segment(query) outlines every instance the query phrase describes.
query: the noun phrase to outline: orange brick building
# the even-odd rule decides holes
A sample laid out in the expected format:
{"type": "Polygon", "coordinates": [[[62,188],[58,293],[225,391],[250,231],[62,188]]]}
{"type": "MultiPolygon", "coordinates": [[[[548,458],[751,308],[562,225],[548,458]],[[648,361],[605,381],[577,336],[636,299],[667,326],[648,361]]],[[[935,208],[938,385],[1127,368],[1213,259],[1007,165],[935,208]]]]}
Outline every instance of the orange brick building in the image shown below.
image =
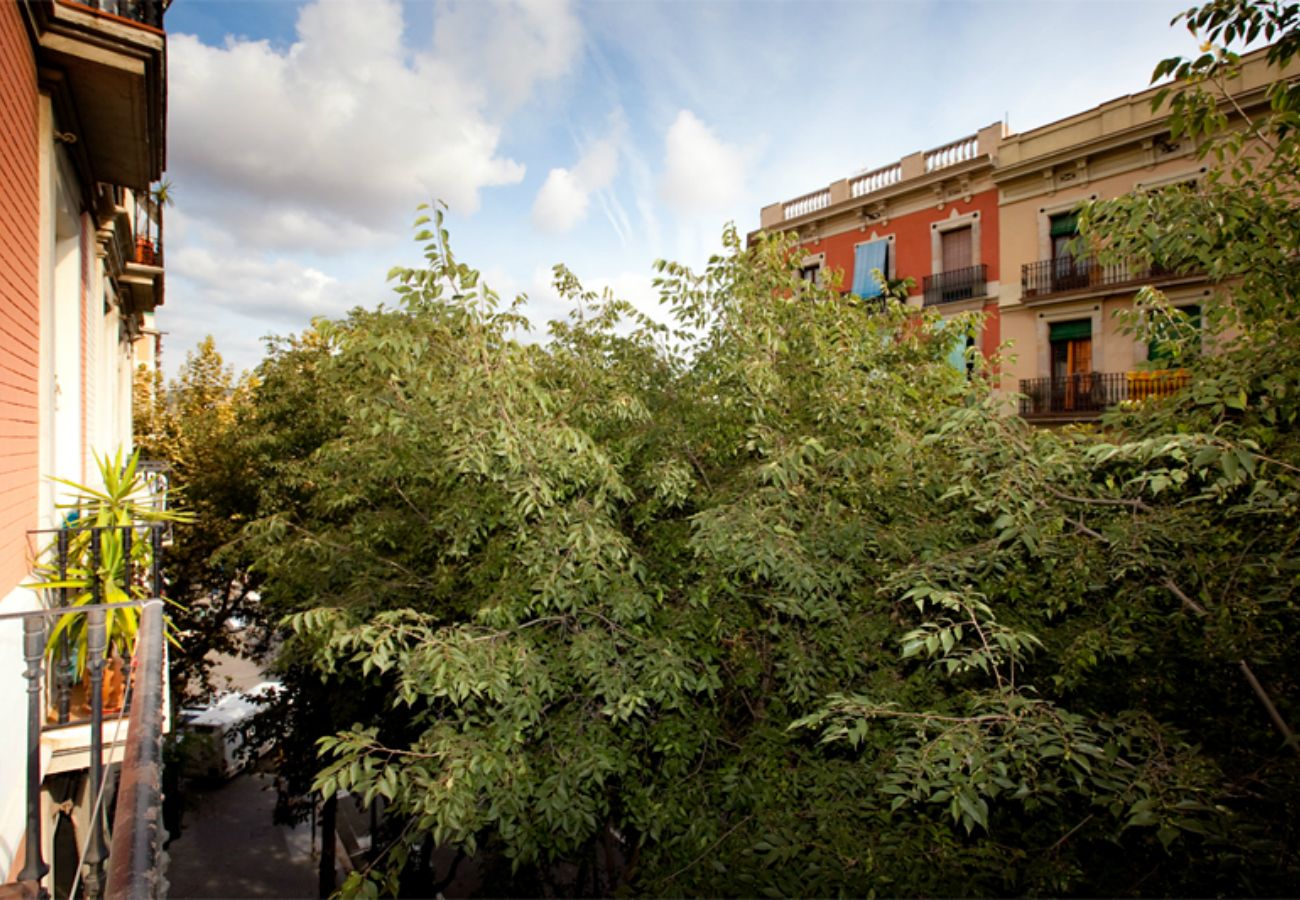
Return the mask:
{"type": "MultiPolygon", "coordinates": [[[[134,347],[146,318],[163,300],[161,219],[149,188],[163,174],[165,138],[165,35],[161,27],[165,0],[0,0],[0,613],[21,613],[38,607],[42,599],[26,587],[40,530],[59,522],[57,477],[86,483],[95,472],[94,455],[130,446],[134,347]]],[[[26,753],[23,727],[0,730],[0,883],[14,879],[23,832],[24,782],[18,777],[26,753]]],[[[0,717],[9,723],[27,720],[21,622],[0,619],[0,717]]],[[[85,764],[50,749],[42,734],[43,774],[73,773],[85,764]]],[[[47,845],[44,859],[56,858],[47,845]]]]}

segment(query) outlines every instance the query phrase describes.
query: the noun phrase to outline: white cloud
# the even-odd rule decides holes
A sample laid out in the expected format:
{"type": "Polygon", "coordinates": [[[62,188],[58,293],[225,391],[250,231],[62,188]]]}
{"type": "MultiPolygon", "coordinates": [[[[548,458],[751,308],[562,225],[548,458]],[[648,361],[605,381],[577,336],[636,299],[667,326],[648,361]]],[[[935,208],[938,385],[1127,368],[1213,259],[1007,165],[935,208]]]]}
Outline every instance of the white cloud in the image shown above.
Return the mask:
{"type": "Polygon", "coordinates": [[[339,315],[350,306],[338,279],[315,268],[284,258],[254,258],[198,247],[187,247],[168,255],[168,279],[185,292],[186,300],[207,315],[220,316],[226,314],[256,315],[269,321],[299,327],[316,315],[339,315]]]}
{"type": "MultiPolygon", "coordinates": [[[[615,135],[593,143],[572,169],[555,168],[550,171],[546,181],[536,197],[532,212],[533,223],[540,230],[547,233],[560,233],[568,231],[585,218],[592,193],[606,189],[617,174],[619,153],[615,135]]],[[[605,212],[617,230],[620,224],[612,205],[605,203],[605,212]]]]}
{"type": "Polygon", "coordinates": [[[660,185],[660,194],[665,203],[680,213],[686,213],[725,210],[744,197],[746,155],[740,148],[723,142],[689,110],[681,110],[670,127],[665,137],[665,172],[660,185]]]}
{"type": "Polygon", "coordinates": [[[588,193],[571,171],[560,167],[551,170],[534,203],[532,217],[535,226],[544,232],[555,233],[568,231],[585,216],[589,202],[588,193]]]}
{"type": "Polygon", "coordinates": [[[482,81],[489,89],[493,100],[509,111],[527,99],[536,82],[561,76],[569,71],[582,44],[582,29],[567,0],[499,0],[492,2],[462,0],[441,10],[435,25],[434,48],[436,55],[451,62],[465,80],[482,81]]]}
{"type": "Polygon", "coordinates": [[[169,39],[169,128],[172,171],[192,211],[272,245],[331,251],[341,243],[370,242],[385,231],[401,230],[418,202],[441,198],[458,214],[477,211],[481,189],[521,182],[525,166],[500,152],[500,127],[489,104],[495,91],[519,103],[539,80],[564,72],[581,45],[577,23],[563,2],[461,5],[446,11],[433,52],[412,52],[405,43],[401,4],[393,0],[360,3],[318,0],[300,11],[295,44],[281,50],[266,42],[228,38],[223,47],[207,46],[191,35],[175,34],[169,39]],[[515,53],[523,65],[491,62],[515,53]]]}

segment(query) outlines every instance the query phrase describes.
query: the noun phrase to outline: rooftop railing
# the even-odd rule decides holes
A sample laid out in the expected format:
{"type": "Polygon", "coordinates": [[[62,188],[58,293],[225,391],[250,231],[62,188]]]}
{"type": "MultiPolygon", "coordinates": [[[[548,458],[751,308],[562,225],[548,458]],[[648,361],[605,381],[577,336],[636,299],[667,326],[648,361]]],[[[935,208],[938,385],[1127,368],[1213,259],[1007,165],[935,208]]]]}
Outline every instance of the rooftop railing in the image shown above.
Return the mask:
{"type": "Polygon", "coordinates": [[[830,192],[828,188],[802,196],[784,204],[784,218],[788,220],[816,211],[826,208],[830,205],[830,192]]]}
{"type": "Polygon", "coordinates": [[[969,135],[958,140],[926,152],[925,157],[925,172],[931,172],[974,159],[978,153],[978,135],[969,135]]]}
{"type": "Polygon", "coordinates": [[[763,228],[780,228],[783,222],[811,214],[830,207],[869,197],[877,192],[888,191],[917,179],[922,179],[953,166],[992,156],[1001,139],[1003,128],[1000,122],[933,149],[914,152],[894,162],[873,169],[860,171],[819,190],[802,195],[793,199],[764,206],[761,215],[761,223],[763,228]]]}
{"type": "Polygon", "coordinates": [[[902,167],[900,162],[857,175],[850,180],[850,195],[855,198],[869,194],[899,182],[902,178],[902,167]]]}

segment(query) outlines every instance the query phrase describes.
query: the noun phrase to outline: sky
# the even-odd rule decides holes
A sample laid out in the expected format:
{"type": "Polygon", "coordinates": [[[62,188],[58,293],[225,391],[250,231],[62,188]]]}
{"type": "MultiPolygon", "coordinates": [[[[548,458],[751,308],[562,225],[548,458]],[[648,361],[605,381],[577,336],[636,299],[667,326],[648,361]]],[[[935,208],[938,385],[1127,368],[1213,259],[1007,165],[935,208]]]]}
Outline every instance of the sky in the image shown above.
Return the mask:
{"type": "Polygon", "coordinates": [[[266,336],[298,333],[317,318],[394,300],[385,278],[390,267],[420,262],[411,226],[419,203],[444,201],[454,250],[506,298],[524,291],[536,333],[568,311],[551,286],[552,266],[564,262],[591,290],[606,288],[655,315],[652,263],[663,257],[699,267],[716,251],[726,222],[746,233],[757,228],[761,208],[969,134],[999,120],[1022,132],[1144,88],[1158,59],[1197,50],[1185,27],[1169,25],[1187,0],[784,0],[464,0],[175,0],[168,12],[168,162],[174,205],[166,211],[167,295],[158,315],[169,377],[206,334],[235,369],[251,368],[263,357],[266,336]]]}

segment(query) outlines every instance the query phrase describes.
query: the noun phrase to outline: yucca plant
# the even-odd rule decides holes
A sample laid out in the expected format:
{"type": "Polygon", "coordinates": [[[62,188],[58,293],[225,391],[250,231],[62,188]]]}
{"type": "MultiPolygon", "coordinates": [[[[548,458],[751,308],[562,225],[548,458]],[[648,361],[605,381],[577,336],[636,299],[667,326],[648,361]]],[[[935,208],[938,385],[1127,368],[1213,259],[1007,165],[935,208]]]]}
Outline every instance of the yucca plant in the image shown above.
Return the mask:
{"type": "MultiPolygon", "coordinates": [[[[69,607],[147,598],[152,593],[148,577],[152,568],[154,548],[148,530],[137,530],[143,525],[193,521],[191,514],[156,507],[139,464],[138,450],[125,458],[120,449],[112,455],[95,456],[102,489],[59,478],[53,479],[71,490],[69,498],[58,507],[65,512],[66,536],[62,543],[57,536],[43,550],[36,569],[44,578],[28,587],[63,593],[69,607]],[[128,527],[133,535],[129,542],[126,536],[128,527]],[[98,538],[98,560],[94,550],[98,538]]],[[[106,611],[106,653],[125,657],[132,652],[138,628],[139,608],[124,606],[106,611]]],[[[67,615],[59,619],[48,640],[47,653],[53,651],[66,634],[75,662],[76,678],[82,678],[87,662],[87,616],[67,615]]]]}

